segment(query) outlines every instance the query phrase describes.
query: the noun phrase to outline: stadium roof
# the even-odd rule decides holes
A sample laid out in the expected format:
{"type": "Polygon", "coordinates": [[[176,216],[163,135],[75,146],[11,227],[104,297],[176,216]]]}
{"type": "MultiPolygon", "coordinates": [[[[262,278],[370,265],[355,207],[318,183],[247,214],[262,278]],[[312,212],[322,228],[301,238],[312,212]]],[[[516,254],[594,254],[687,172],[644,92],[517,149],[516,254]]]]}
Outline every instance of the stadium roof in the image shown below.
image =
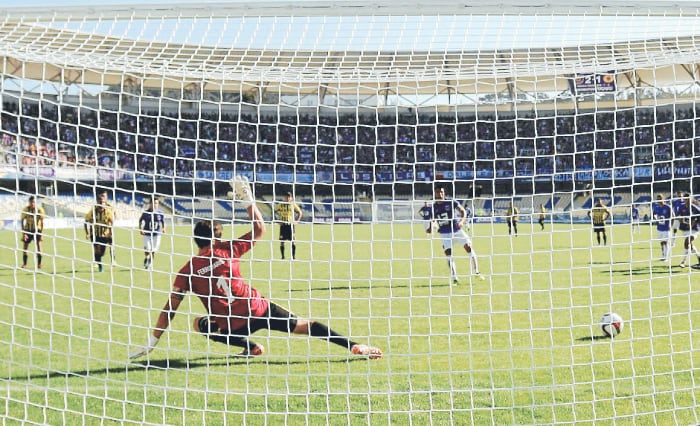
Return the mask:
{"type": "Polygon", "coordinates": [[[500,14],[523,15],[531,14],[637,16],[651,15],[666,16],[676,14],[682,11],[686,14],[700,8],[700,3],[696,0],[545,0],[499,0],[484,2],[475,2],[460,0],[404,0],[400,2],[393,0],[261,0],[257,1],[243,0],[166,0],[143,2],[136,0],[102,0],[97,5],[95,1],[83,0],[85,4],[77,4],[81,0],[52,0],[41,6],[0,6],[0,13],[7,12],[12,15],[31,19],[56,20],[99,16],[105,19],[128,19],[138,15],[149,15],[153,17],[178,18],[185,16],[246,16],[259,17],[300,16],[324,16],[433,15],[500,14]]]}
{"type": "MultiPolygon", "coordinates": [[[[384,93],[412,96],[444,93],[461,94],[514,92],[527,93],[565,91],[573,74],[616,73],[618,89],[660,86],[697,86],[700,75],[700,36],[689,35],[554,47],[462,50],[444,49],[440,51],[420,50],[375,51],[363,49],[336,50],[214,47],[203,44],[132,39],[57,27],[54,19],[71,17],[79,21],[87,15],[107,19],[134,15],[134,6],[120,8],[112,6],[105,9],[95,8],[85,11],[57,8],[49,22],[40,17],[52,15],[29,8],[0,10],[0,49],[3,77],[75,84],[86,84],[180,90],[189,87],[205,90],[241,93],[262,91],[283,94],[328,94],[369,95],[384,93]]],[[[303,1],[299,2],[263,2],[255,4],[255,10],[261,13],[278,11],[279,5],[286,5],[288,14],[301,8],[309,14],[342,8],[346,11],[356,3],[364,3],[358,9],[358,14],[369,13],[372,5],[381,11],[395,12],[395,2],[333,2],[303,1]]],[[[196,11],[179,5],[175,8],[161,6],[139,8],[139,13],[152,16],[157,13],[190,16],[196,11]]],[[[228,13],[247,13],[243,2],[234,1],[226,3],[208,3],[217,15],[228,13]]],[[[447,12],[454,11],[458,4],[439,1],[447,12]]],[[[616,3],[617,8],[624,8],[634,3],[639,11],[639,1],[616,3]]],[[[521,2],[508,1],[509,11],[521,2]]],[[[593,2],[592,9],[608,10],[593,2]]],[[[555,5],[547,13],[555,13],[561,9],[555,5]]],[[[416,5],[427,7],[428,2],[416,1],[416,5]]],[[[648,2],[660,6],[666,2],[648,2]]],[[[530,8],[542,5],[528,3],[530,8]]]]}

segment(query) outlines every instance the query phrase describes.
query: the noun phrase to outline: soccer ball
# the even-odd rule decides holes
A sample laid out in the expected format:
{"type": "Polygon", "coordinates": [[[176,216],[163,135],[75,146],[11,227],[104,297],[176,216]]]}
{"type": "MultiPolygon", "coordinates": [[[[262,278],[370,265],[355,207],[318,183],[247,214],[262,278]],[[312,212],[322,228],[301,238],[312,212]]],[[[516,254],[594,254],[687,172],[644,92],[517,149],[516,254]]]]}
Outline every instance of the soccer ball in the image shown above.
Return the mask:
{"type": "Polygon", "coordinates": [[[601,317],[600,322],[601,329],[605,335],[611,337],[615,337],[620,334],[623,328],[623,319],[618,314],[614,313],[606,313],[601,317]]]}

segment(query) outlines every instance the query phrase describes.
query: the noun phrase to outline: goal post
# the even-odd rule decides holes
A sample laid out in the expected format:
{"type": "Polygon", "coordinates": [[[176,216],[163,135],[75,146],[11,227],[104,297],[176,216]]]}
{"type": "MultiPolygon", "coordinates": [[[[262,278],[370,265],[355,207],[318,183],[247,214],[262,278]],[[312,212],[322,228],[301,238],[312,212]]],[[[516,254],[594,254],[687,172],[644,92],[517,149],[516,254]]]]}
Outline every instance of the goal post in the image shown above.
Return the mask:
{"type": "Polygon", "coordinates": [[[0,8],[0,328],[2,416],[10,422],[52,424],[68,422],[270,424],[559,424],[582,423],[690,424],[700,423],[696,371],[700,304],[697,243],[678,223],[699,221],[693,206],[700,190],[699,64],[700,3],[659,1],[609,2],[524,2],[512,0],[474,5],[444,1],[350,1],[193,2],[0,8]],[[267,298],[302,318],[317,321],[355,342],[382,348],[383,359],[369,360],[319,337],[262,330],[250,337],[268,350],[262,357],[238,358],[239,348],[208,340],[192,327],[208,306],[188,293],[155,348],[145,357],[130,361],[128,354],[145,344],[182,268],[197,251],[192,238],[196,222],[213,219],[223,223],[223,239],[234,239],[252,229],[245,206],[231,198],[231,179],[246,176],[265,220],[266,234],[239,262],[243,279],[267,298]],[[97,254],[89,221],[103,192],[115,213],[111,249],[97,254]],[[281,239],[281,210],[289,195],[301,211],[292,242],[281,239]],[[158,248],[142,232],[155,199],[164,218],[158,248]],[[444,236],[456,219],[465,234],[444,236]],[[603,318],[622,318],[621,324],[600,324],[603,318]],[[666,204],[680,215],[664,219],[666,204]],[[676,207],[687,199],[689,214],[676,207]]]}

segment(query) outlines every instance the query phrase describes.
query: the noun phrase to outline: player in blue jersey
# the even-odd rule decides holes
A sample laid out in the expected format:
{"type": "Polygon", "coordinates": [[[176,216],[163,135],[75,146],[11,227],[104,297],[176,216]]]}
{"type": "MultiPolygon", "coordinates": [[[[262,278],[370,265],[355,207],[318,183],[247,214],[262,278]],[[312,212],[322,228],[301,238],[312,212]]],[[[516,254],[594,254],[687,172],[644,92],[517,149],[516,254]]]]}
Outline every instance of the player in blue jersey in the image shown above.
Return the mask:
{"type": "Polygon", "coordinates": [[[630,210],[630,221],[633,233],[634,232],[636,232],[640,231],[640,212],[638,207],[637,204],[632,204],[630,210]]]}
{"type": "Polygon", "coordinates": [[[657,230],[657,238],[661,247],[661,261],[666,261],[670,258],[669,246],[672,212],[671,207],[666,202],[663,195],[657,195],[656,202],[653,208],[653,215],[657,230]]]}
{"type": "Polygon", "coordinates": [[[677,210],[684,204],[683,197],[683,191],[677,191],[675,197],[671,201],[671,207],[674,218],[672,222],[672,228],[671,245],[675,247],[675,241],[680,225],[681,221],[677,217],[677,210]]]}
{"type": "Polygon", "coordinates": [[[431,234],[433,225],[432,216],[432,209],[427,200],[422,207],[418,211],[419,215],[424,222],[424,226],[425,228],[426,234],[431,234]]]}
{"type": "MultiPolygon", "coordinates": [[[[437,226],[437,230],[441,237],[444,251],[450,269],[451,279],[454,284],[458,284],[458,277],[456,263],[453,258],[453,245],[463,246],[470,259],[471,273],[483,280],[478,268],[478,263],[476,254],[473,249],[471,240],[464,230],[464,222],[466,219],[466,212],[463,206],[458,202],[452,199],[447,199],[444,186],[436,185],[434,193],[435,201],[433,204],[430,218],[437,226]]],[[[431,232],[433,227],[429,227],[425,232],[431,232]]]]}
{"type": "Polygon", "coordinates": [[[691,218],[691,227],[690,234],[687,240],[687,243],[689,247],[689,253],[691,252],[695,254],[697,258],[698,263],[692,266],[695,269],[700,269],[700,252],[694,242],[695,242],[700,234],[700,203],[696,197],[692,197],[690,202],[691,218]]]}
{"type": "Polygon", "coordinates": [[[144,264],[144,268],[149,269],[152,267],[154,257],[160,246],[162,233],[166,231],[165,214],[159,207],[159,199],[153,198],[148,209],[143,212],[139,220],[139,227],[141,235],[144,237],[144,249],[145,253],[144,264]]]}

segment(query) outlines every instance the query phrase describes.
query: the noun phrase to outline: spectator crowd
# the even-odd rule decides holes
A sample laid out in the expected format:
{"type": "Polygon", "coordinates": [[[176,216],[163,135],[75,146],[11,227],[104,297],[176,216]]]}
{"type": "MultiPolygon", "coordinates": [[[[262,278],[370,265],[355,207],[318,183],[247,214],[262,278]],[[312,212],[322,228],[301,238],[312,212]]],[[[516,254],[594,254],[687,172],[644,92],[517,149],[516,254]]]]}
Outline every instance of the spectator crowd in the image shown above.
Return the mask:
{"type": "Polygon", "coordinates": [[[143,114],[22,100],[4,102],[1,120],[2,163],[25,166],[66,166],[114,168],[132,172],[137,176],[191,178],[202,172],[228,171],[266,173],[302,173],[355,176],[361,173],[397,180],[431,178],[438,164],[456,175],[495,178],[525,177],[665,163],[699,172],[700,135],[700,109],[679,106],[660,108],[649,107],[584,113],[537,113],[510,115],[437,114],[257,115],[165,113],[153,112],[143,114]]]}

